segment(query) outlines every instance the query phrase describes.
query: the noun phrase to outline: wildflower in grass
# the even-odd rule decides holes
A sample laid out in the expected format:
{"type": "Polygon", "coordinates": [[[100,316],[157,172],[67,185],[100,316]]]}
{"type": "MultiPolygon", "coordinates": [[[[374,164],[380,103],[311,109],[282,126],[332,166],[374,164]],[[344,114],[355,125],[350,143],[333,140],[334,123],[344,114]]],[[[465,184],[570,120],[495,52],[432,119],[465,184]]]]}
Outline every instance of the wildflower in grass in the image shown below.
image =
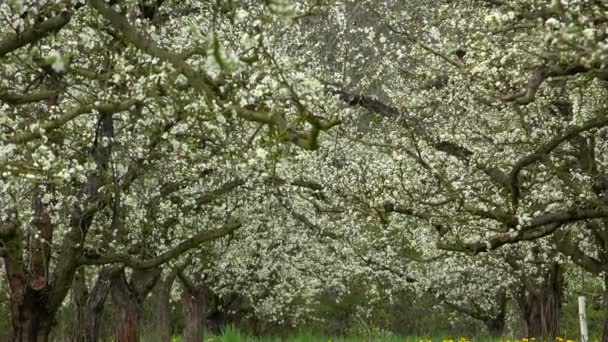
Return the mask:
{"type": "Polygon", "coordinates": [[[566,339],[566,342],[577,342],[574,340],[570,339],[566,339]]]}
{"type": "Polygon", "coordinates": [[[565,342],[564,338],[558,336],[557,338],[556,336],[556,341],[559,342],[565,342]]]}
{"type": "Polygon", "coordinates": [[[528,338],[524,337],[525,338],[522,338],[521,342],[529,342],[528,338]]]}

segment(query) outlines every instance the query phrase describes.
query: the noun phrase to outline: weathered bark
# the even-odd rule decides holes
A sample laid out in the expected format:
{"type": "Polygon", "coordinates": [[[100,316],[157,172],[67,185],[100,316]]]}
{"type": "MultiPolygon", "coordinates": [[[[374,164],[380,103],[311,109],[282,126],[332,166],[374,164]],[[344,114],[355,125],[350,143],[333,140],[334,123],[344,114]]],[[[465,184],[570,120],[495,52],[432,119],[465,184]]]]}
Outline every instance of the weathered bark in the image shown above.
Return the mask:
{"type": "Polygon", "coordinates": [[[84,269],[80,269],[76,275],[75,275],[72,287],[72,294],[74,302],[76,307],[77,319],[77,325],[75,328],[73,340],[75,342],[81,342],[85,341],[86,332],[85,325],[87,320],[86,311],[85,307],[88,296],[88,290],[86,286],[85,278],[84,269]]]}
{"type": "Polygon", "coordinates": [[[23,303],[17,306],[11,305],[11,311],[13,322],[13,342],[45,342],[49,341],[49,335],[52,327],[53,319],[51,314],[44,307],[45,295],[32,291],[28,291],[24,297],[23,303]]]}
{"type": "Polygon", "coordinates": [[[158,282],[152,291],[153,306],[155,315],[153,321],[152,330],[153,334],[147,338],[153,342],[170,342],[172,337],[171,322],[171,317],[170,298],[171,290],[175,281],[177,273],[177,268],[175,270],[169,273],[163,280],[158,282]]]}
{"type": "Polygon", "coordinates": [[[55,310],[49,306],[49,297],[50,289],[48,276],[50,252],[43,239],[48,240],[52,239],[52,227],[46,205],[42,203],[43,190],[39,185],[34,192],[32,204],[34,215],[32,222],[35,233],[27,242],[28,249],[30,253],[30,262],[28,266],[24,262],[23,234],[15,213],[9,221],[2,223],[5,228],[2,238],[6,274],[10,290],[10,307],[13,330],[13,342],[32,342],[47,341],[54,319],[55,310]]]}
{"type": "Polygon", "coordinates": [[[204,280],[200,279],[195,283],[188,278],[181,270],[178,274],[183,287],[182,298],[182,302],[185,324],[183,334],[184,338],[184,342],[197,342],[203,340],[207,324],[207,317],[210,311],[212,298],[212,292],[204,280]]]}
{"type": "Polygon", "coordinates": [[[562,268],[555,262],[545,276],[543,284],[526,284],[518,298],[518,304],[522,312],[523,318],[525,325],[525,336],[540,339],[554,340],[559,334],[559,324],[562,294],[563,280],[562,268]]]}
{"type": "Polygon", "coordinates": [[[183,334],[184,338],[184,342],[197,342],[203,340],[204,335],[206,328],[206,319],[209,309],[208,297],[199,289],[194,289],[194,291],[184,290],[182,294],[182,302],[184,314],[185,325],[183,334]]]}
{"type": "MultiPolygon", "coordinates": [[[[55,267],[51,277],[50,267],[52,239],[54,227],[52,223],[49,203],[44,202],[45,195],[53,191],[49,184],[39,183],[35,188],[32,202],[33,216],[30,229],[26,230],[20,227],[16,212],[10,214],[8,222],[0,222],[0,246],[10,290],[11,315],[13,328],[13,342],[27,342],[48,341],[54,318],[68,293],[78,266],[78,259],[82,252],[83,241],[96,213],[103,205],[102,197],[98,194],[102,177],[106,173],[111,149],[111,143],[102,145],[95,143],[91,153],[97,163],[97,169],[88,175],[87,181],[79,187],[79,196],[81,200],[70,213],[69,231],[64,237],[62,247],[57,250],[59,254],[53,259],[55,267]],[[24,231],[32,232],[27,236],[24,231]]],[[[112,113],[100,113],[97,133],[100,138],[112,138],[114,135],[112,113]]]]}
{"type": "Polygon", "coordinates": [[[142,314],[144,300],[159,279],[161,270],[158,268],[150,270],[134,270],[131,277],[130,281],[128,281],[123,270],[112,278],[111,292],[114,305],[117,310],[116,319],[115,342],[139,342],[139,327],[142,314]]]}
{"type": "Polygon", "coordinates": [[[76,342],[97,342],[99,339],[102,318],[107,297],[110,291],[111,281],[111,277],[118,269],[105,267],[100,270],[95,284],[89,294],[84,281],[84,275],[80,271],[75,279],[73,287],[74,297],[77,307],[78,317],[78,321],[75,339],[76,342]]]}

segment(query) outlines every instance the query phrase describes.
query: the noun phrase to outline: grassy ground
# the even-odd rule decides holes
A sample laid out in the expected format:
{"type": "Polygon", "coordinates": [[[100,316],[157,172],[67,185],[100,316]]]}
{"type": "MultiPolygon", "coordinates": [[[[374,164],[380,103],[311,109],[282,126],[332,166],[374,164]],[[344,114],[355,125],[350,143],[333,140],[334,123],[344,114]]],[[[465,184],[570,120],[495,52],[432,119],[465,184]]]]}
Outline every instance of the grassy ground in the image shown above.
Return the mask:
{"type": "MultiPolygon", "coordinates": [[[[207,335],[202,342],[541,342],[532,340],[512,338],[505,337],[501,339],[482,337],[409,337],[394,336],[374,337],[329,337],[315,336],[311,334],[302,334],[286,338],[276,337],[249,337],[241,334],[238,330],[232,329],[227,329],[222,335],[207,335]]],[[[576,342],[572,339],[558,338],[556,342],[576,342]]],[[[181,337],[175,337],[173,342],[182,342],[181,337]]],[[[596,342],[592,338],[590,342],[596,342]]]]}

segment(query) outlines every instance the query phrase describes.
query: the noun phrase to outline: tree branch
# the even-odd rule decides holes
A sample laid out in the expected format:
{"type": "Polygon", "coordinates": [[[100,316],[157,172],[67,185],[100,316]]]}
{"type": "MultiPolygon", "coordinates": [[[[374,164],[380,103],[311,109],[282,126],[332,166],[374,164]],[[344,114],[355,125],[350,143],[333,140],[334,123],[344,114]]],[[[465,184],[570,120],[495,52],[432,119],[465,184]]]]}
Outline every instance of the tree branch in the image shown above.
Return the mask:
{"type": "Polygon", "coordinates": [[[8,35],[4,40],[0,41],[0,58],[11,52],[24,46],[35,42],[53,33],[57,32],[67,24],[68,24],[72,16],[73,12],[69,10],[66,10],[31,28],[20,33],[13,33],[8,35]]]}
{"type": "Polygon", "coordinates": [[[509,175],[512,200],[514,207],[518,204],[520,194],[518,176],[522,169],[536,162],[541,160],[550,153],[562,143],[572,139],[581,133],[593,129],[608,126],[608,116],[593,119],[580,126],[571,126],[565,130],[564,134],[555,137],[540,147],[537,151],[522,158],[515,164],[509,175]]]}
{"type": "Polygon", "coordinates": [[[547,78],[576,75],[576,74],[588,72],[592,70],[580,64],[575,63],[567,65],[555,65],[553,66],[540,68],[533,72],[528,79],[527,85],[525,89],[518,93],[501,97],[500,99],[505,102],[513,102],[519,105],[526,105],[534,101],[537,92],[540,86],[547,78]]]}
{"type": "Polygon", "coordinates": [[[10,105],[16,106],[40,101],[52,99],[59,94],[56,91],[44,90],[34,93],[24,94],[22,95],[13,93],[5,92],[0,93],[0,100],[10,105]]]}
{"type": "MultiPolygon", "coordinates": [[[[464,162],[468,162],[473,153],[467,148],[451,142],[439,140],[435,138],[426,130],[424,125],[416,120],[416,118],[408,115],[397,108],[386,104],[376,99],[366,96],[351,93],[341,89],[339,84],[328,82],[323,82],[329,92],[339,96],[339,98],[350,106],[363,108],[387,118],[396,119],[401,120],[406,128],[411,129],[413,134],[420,136],[427,141],[437,150],[452,156],[464,162]]],[[[509,188],[508,177],[500,168],[483,165],[477,165],[494,183],[504,188],[509,188]]]]}
{"type": "Polygon", "coordinates": [[[183,241],[171,249],[151,259],[145,260],[141,260],[132,255],[124,253],[109,254],[95,258],[83,256],[79,260],[79,265],[98,265],[115,264],[120,263],[134,269],[150,269],[161,265],[180,256],[184,253],[196,247],[205,242],[217,239],[227,235],[235,231],[242,226],[240,222],[226,224],[223,228],[210,231],[205,230],[198,233],[192,237],[183,241]]]}
{"type": "Polygon", "coordinates": [[[59,128],[66,124],[70,121],[80,116],[91,112],[95,110],[106,113],[111,114],[127,110],[134,105],[141,102],[133,98],[120,103],[109,103],[97,105],[84,105],[68,112],[55,119],[42,123],[36,124],[39,128],[29,132],[25,132],[8,136],[4,140],[9,143],[18,144],[22,144],[40,138],[42,135],[59,128]]]}
{"type": "Polygon", "coordinates": [[[560,252],[572,258],[574,262],[586,270],[592,273],[596,274],[608,271],[608,266],[606,263],[596,259],[587,255],[571,240],[571,236],[570,232],[564,232],[564,234],[559,234],[558,239],[557,245],[560,252]]]}
{"type": "Polygon", "coordinates": [[[104,17],[115,28],[120,31],[126,40],[138,49],[147,54],[169,63],[186,77],[195,90],[205,97],[210,104],[214,93],[215,94],[219,93],[217,87],[209,75],[202,72],[197,72],[179,55],[160,47],[147,37],[140,33],[136,28],[132,26],[124,16],[114,10],[106,4],[104,0],[88,0],[89,5],[104,17]]]}
{"type": "Polygon", "coordinates": [[[574,209],[566,210],[547,213],[532,219],[529,224],[525,226],[515,233],[504,233],[493,236],[486,241],[467,243],[463,244],[438,242],[437,247],[448,251],[463,252],[474,254],[496,249],[504,245],[516,243],[522,241],[530,241],[550,235],[563,225],[574,222],[600,218],[608,218],[608,208],[588,209],[574,209]]]}

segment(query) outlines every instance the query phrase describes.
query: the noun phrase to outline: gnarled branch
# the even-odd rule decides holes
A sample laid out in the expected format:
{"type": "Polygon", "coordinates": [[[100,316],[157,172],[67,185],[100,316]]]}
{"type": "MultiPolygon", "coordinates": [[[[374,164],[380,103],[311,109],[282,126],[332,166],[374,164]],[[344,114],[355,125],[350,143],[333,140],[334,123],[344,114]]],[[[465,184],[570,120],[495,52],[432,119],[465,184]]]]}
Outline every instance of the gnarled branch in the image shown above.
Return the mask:
{"type": "Polygon", "coordinates": [[[98,265],[117,264],[119,263],[134,269],[150,269],[161,265],[180,256],[184,253],[196,247],[205,242],[217,239],[225,236],[235,231],[242,226],[239,222],[225,224],[221,229],[208,231],[206,230],[200,232],[188,239],[183,241],[171,249],[153,258],[146,260],[141,260],[134,256],[126,253],[122,253],[110,254],[94,258],[84,256],[79,259],[79,265],[98,265]]]}

